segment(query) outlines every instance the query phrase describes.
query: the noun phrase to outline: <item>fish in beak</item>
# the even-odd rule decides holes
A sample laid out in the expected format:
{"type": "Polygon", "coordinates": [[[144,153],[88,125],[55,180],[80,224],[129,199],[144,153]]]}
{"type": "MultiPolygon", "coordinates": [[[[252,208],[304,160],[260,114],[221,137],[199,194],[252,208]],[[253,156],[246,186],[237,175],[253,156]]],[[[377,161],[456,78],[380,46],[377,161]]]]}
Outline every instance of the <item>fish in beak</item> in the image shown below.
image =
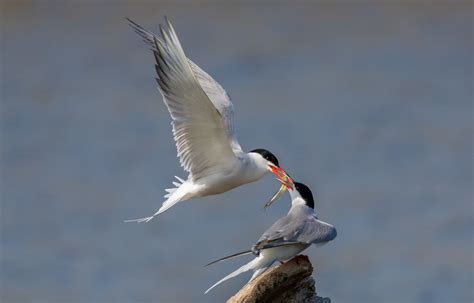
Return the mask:
{"type": "Polygon", "coordinates": [[[276,175],[276,179],[282,184],[280,188],[265,205],[264,208],[268,207],[281,197],[287,189],[293,189],[294,185],[293,184],[293,180],[284,169],[281,168],[270,164],[270,168],[272,172],[276,175]]]}

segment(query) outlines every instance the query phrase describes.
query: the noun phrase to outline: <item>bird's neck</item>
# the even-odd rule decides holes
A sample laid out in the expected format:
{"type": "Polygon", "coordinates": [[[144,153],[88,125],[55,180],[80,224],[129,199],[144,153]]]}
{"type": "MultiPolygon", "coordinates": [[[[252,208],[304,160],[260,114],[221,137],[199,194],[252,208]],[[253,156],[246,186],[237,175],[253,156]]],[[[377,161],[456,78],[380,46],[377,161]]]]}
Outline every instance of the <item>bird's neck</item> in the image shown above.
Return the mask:
{"type": "Polygon", "coordinates": [[[314,210],[306,205],[306,204],[305,200],[300,197],[299,197],[292,199],[292,205],[288,214],[297,212],[299,213],[303,212],[304,213],[310,214],[314,214],[314,210]]]}
{"type": "Polygon", "coordinates": [[[257,178],[258,179],[262,177],[268,172],[268,164],[267,160],[263,159],[259,154],[253,153],[245,153],[244,156],[243,162],[245,163],[244,165],[248,166],[249,170],[253,172],[257,178]]]}
{"type": "Polygon", "coordinates": [[[303,206],[307,207],[306,204],[305,200],[303,198],[299,197],[296,197],[292,199],[292,207],[303,206]]]}

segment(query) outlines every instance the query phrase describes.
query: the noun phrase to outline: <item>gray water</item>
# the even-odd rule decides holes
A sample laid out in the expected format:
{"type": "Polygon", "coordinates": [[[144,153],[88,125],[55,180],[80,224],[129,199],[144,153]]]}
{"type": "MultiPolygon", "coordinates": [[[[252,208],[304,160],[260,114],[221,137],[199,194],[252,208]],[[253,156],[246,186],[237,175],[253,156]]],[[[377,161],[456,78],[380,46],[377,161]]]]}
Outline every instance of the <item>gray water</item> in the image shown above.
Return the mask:
{"type": "Polygon", "coordinates": [[[172,18],[187,55],[217,79],[233,97],[239,141],[245,149],[266,148],[274,152],[291,175],[310,186],[316,194],[318,216],[338,228],[338,237],[323,248],[312,247],[306,251],[314,265],[317,292],[335,302],[473,302],[473,234],[472,113],[473,15],[471,2],[438,1],[434,4],[348,4],[271,4],[247,5],[125,3],[83,4],[78,1],[64,4],[2,2],[1,191],[1,302],[222,302],[240,288],[250,276],[246,274],[225,283],[206,296],[202,293],[208,286],[249,259],[245,257],[203,269],[203,265],[216,258],[250,247],[262,232],[290,208],[287,195],[266,212],[261,207],[279,185],[271,176],[221,195],[184,202],[148,224],[125,224],[122,220],[149,215],[159,207],[174,175],[186,177],[178,162],[170,130],[170,118],[155,86],[152,55],[123,19],[128,16],[155,30],[164,13],[172,18]]]}

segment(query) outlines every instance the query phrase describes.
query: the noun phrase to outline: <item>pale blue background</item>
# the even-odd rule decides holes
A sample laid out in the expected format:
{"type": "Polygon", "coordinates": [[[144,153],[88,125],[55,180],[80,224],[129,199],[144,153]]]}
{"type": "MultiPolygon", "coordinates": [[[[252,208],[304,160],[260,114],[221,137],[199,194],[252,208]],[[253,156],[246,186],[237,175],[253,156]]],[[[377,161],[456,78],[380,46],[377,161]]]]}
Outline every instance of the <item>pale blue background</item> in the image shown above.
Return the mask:
{"type": "Polygon", "coordinates": [[[266,212],[261,207],[278,186],[269,175],[261,181],[218,196],[183,203],[149,224],[125,224],[121,220],[149,215],[161,205],[163,195],[174,175],[185,176],[178,164],[170,130],[170,118],[155,87],[152,54],[127,25],[124,17],[130,17],[155,30],[165,13],[172,19],[188,56],[215,77],[229,92],[235,104],[237,133],[245,150],[263,147],[273,151],[291,174],[315,190],[319,217],[336,225],[339,234],[335,241],[320,249],[313,247],[307,251],[314,265],[318,294],[332,298],[333,302],[473,302],[473,245],[472,114],[473,16],[471,2],[447,1],[415,5],[403,0],[380,6],[373,2],[326,4],[272,4],[246,5],[130,3],[89,3],[76,1],[61,5],[38,1],[35,5],[11,1],[0,9],[2,30],[1,179],[1,302],[222,302],[241,287],[249,275],[230,280],[206,296],[202,291],[221,277],[249,259],[244,258],[203,269],[208,261],[250,247],[267,227],[288,210],[289,200],[287,196],[266,212]]]}

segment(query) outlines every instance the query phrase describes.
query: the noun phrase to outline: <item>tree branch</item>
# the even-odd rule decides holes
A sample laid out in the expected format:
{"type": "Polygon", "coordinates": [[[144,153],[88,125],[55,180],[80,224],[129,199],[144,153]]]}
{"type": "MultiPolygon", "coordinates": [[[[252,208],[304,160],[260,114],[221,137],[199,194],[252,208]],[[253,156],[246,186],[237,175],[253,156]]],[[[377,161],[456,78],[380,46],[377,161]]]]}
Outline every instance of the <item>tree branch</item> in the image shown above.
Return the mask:
{"type": "Polygon", "coordinates": [[[247,284],[236,294],[229,299],[226,303],[252,303],[263,302],[308,303],[330,303],[330,299],[316,296],[314,279],[311,276],[313,269],[311,264],[307,256],[299,255],[287,262],[278,266],[271,268],[251,282],[247,284]]]}

